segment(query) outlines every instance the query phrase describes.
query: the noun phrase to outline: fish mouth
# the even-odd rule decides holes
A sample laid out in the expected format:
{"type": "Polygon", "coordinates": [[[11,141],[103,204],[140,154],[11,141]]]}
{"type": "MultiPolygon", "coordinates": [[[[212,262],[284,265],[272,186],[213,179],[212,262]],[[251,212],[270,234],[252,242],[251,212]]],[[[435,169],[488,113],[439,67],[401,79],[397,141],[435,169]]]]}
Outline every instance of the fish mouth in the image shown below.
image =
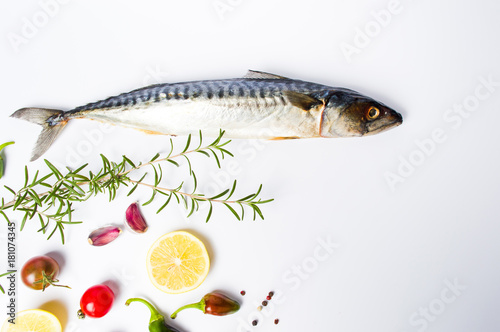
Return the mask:
{"type": "Polygon", "coordinates": [[[383,120],[372,123],[367,126],[367,133],[363,136],[368,136],[380,133],[396,127],[402,124],[403,120],[402,115],[394,111],[392,111],[390,115],[384,119],[383,120]]]}

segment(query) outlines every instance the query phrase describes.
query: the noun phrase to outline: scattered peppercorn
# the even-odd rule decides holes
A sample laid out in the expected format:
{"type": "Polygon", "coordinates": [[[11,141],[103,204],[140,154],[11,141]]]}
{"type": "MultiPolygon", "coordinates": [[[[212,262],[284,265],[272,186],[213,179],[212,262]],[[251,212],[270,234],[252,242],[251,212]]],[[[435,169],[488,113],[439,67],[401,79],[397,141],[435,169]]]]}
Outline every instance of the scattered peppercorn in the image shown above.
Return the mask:
{"type": "Polygon", "coordinates": [[[258,311],[262,311],[263,307],[261,306],[260,305],[257,309],[258,311]]]}
{"type": "Polygon", "coordinates": [[[274,293],[274,292],[271,291],[271,293],[270,291],[268,295],[271,297],[273,297],[274,293]]]}
{"type": "Polygon", "coordinates": [[[243,297],[246,293],[243,289],[240,293],[243,297]]]}
{"type": "Polygon", "coordinates": [[[263,306],[267,306],[268,304],[268,302],[267,301],[263,301],[262,304],[263,306]]]}
{"type": "Polygon", "coordinates": [[[274,325],[275,323],[276,325],[279,323],[279,319],[275,319],[274,321],[274,325]]]}
{"type": "Polygon", "coordinates": [[[259,323],[257,322],[259,321],[255,320],[253,322],[252,320],[252,325],[255,326],[259,323]]]}
{"type": "Polygon", "coordinates": [[[272,297],[271,296],[267,296],[266,299],[266,300],[270,301],[268,300],[271,300],[272,297]]]}

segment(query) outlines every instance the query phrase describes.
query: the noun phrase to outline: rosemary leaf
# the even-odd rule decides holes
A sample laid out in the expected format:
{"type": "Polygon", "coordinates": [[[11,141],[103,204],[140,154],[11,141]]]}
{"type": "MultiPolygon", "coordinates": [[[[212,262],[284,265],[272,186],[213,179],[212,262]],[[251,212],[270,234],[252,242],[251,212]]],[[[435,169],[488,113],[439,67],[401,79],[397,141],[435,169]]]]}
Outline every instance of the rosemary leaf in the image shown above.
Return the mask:
{"type": "Polygon", "coordinates": [[[238,214],[229,204],[225,203],[223,203],[233,214],[239,221],[241,220],[239,215],[238,214]]]}
{"type": "Polygon", "coordinates": [[[210,219],[212,215],[213,210],[213,206],[212,202],[209,202],[210,206],[209,205],[209,210],[206,220],[207,224],[210,219]]]}

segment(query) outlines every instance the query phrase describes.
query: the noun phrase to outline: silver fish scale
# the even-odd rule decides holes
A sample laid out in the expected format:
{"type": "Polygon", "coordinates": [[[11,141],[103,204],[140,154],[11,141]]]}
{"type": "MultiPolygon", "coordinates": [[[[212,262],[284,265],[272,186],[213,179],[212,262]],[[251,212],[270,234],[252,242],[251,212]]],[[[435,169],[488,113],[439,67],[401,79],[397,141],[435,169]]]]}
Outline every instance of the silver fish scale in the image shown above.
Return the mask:
{"type": "Polygon", "coordinates": [[[303,81],[288,79],[248,79],[244,78],[242,79],[203,81],[198,81],[169,84],[158,84],[138,89],[99,101],[75,108],[68,113],[84,112],[99,109],[106,109],[126,107],[132,107],[139,104],[176,100],[190,100],[195,101],[201,99],[205,100],[210,99],[240,98],[245,99],[262,99],[272,97],[282,97],[282,91],[291,91],[305,93],[311,93],[332,88],[323,85],[303,81]]]}

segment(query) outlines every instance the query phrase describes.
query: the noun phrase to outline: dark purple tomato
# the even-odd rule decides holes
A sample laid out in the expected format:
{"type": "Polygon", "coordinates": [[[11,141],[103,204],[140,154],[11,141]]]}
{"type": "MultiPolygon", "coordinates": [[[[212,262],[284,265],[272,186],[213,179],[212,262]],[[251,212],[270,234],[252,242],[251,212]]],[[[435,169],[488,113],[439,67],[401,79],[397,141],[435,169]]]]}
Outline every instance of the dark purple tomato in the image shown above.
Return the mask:
{"type": "Polygon", "coordinates": [[[46,256],[37,256],[28,260],[23,266],[21,270],[21,277],[24,284],[29,287],[35,290],[43,290],[50,285],[70,288],[67,286],[57,285],[58,280],[56,279],[58,275],[60,270],[59,265],[53,258],[46,256]]]}

